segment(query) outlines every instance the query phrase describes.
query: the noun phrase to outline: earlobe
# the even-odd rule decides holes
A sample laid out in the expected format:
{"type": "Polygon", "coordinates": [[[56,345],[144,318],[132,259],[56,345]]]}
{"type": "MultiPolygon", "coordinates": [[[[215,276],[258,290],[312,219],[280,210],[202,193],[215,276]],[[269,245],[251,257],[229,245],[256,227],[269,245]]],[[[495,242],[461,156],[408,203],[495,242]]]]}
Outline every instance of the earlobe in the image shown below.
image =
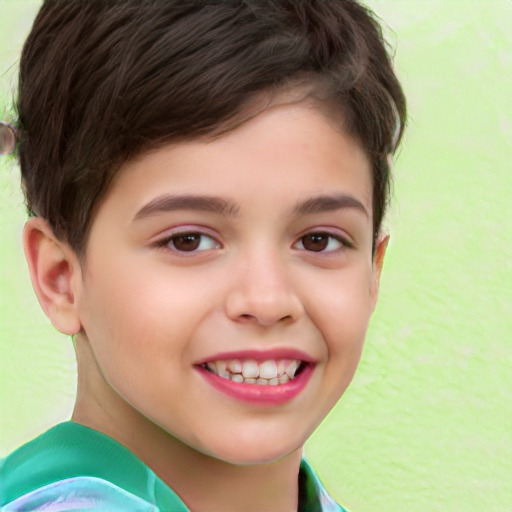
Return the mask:
{"type": "Polygon", "coordinates": [[[371,293],[372,305],[372,310],[375,309],[377,303],[379,291],[381,273],[382,271],[384,260],[385,255],[389,241],[389,235],[386,235],[379,238],[376,245],[375,250],[373,257],[373,273],[371,293]]]}
{"type": "Polygon", "coordinates": [[[26,223],[23,234],[23,244],[33,286],[39,301],[44,311],[56,329],[67,335],[73,335],[79,332],[81,328],[77,307],[77,286],[81,281],[81,269],[77,256],[69,245],[57,239],[48,223],[40,218],[32,218],[26,223]]]}

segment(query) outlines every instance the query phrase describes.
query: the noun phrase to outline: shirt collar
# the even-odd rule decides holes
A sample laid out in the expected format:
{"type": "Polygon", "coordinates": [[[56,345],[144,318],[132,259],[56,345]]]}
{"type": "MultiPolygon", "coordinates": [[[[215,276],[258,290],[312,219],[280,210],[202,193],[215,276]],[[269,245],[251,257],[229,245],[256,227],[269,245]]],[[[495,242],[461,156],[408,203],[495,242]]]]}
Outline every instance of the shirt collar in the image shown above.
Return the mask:
{"type": "MultiPolygon", "coordinates": [[[[173,490],[158,477],[144,463],[125,447],[105,434],[73,422],[64,422],[54,427],[34,440],[18,449],[5,460],[2,469],[3,503],[8,502],[45,485],[74,477],[89,476],[104,480],[141,498],[156,505],[162,510],[176,510],[187,512],[187,508],[173,490]]],[[[340,512],[344,511],[329,495],[307,461],[302,458],[299,474],[299,512],[340,512]]]]}

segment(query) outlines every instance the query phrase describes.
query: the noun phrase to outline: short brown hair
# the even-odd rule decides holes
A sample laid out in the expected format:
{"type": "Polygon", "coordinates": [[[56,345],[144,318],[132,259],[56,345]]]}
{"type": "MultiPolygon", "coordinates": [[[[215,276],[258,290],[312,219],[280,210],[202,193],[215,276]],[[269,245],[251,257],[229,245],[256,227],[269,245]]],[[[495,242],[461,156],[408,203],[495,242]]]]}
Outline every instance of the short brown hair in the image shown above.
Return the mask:
{"type": "Polygon", "coordinates": [[[28,211],[47,220],[58,237],[69,243],[78,254],[83,254],[95,210],[122,164],[143,151],[169,142],[211,135],[240,116],[250,99],[264,92],[272,92],[298,80],[322,84],[323,98],[343,111],[343,127],[360,142],[372,162],[374,234],[377,238],[388,200],[390,177],[388,156],[395,151],[403,133],[406,115],[405,98],[393,69],[379,23],[367,8],[351,0],[44,0],[24,47],[21,60],[17,109],[19,117],[18,126],[23,136],[18,150],[28,211]]]}

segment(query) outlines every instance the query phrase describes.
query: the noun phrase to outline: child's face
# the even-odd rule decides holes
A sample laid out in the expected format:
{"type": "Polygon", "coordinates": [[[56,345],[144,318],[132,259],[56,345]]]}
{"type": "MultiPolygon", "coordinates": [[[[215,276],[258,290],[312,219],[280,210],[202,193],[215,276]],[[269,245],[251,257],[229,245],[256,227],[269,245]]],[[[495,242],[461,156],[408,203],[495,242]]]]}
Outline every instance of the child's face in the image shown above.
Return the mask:
{"type": "Polygon", "coordinates": [[[95,389],[90,399],[108,406],[109,410],[125,411],[127,416],[113,418],[122,426],[140,414],[188,446],[219,459],[237,463],[254,463],[274,460],[299,448],[343,394],[358,364],[367,327],[376,300],[379,272],[386,241],[380,242],[372,259],[372,190],[369,164],[361,148],[339,132],[315,109],[302,104],[273,107],[232,132],[210,143],[195,141],[166,146],[126,164],[99,209],[91,230],[77,303],[79,317],[94,357],[81,365],[95,389]],[[293,359],[308,361],[304,371],[286,384],[237,383],[223,378],[239,371],[237,359],[250,374],[252,358],[267,362],[258,369],[264,375],[281,374],[293,359]],[[233,371],[218,377],[205,368],[205,363],[218,360],[229,362],[233,371]],[[124,405],[112,408],[112,400],[124,405]]]}

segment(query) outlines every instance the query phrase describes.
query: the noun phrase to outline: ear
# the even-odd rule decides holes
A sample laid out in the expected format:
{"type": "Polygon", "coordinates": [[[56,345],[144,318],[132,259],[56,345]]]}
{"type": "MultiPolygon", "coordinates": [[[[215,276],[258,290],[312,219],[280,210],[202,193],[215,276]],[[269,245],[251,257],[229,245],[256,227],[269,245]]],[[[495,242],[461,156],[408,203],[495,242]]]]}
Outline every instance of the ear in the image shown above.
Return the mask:
{"type": "Polygon", "coordinates": [[[69,245],[59,240],[47,222],[40,218],[30,218],[25,226],[23,233],[23,244],[33,286],[39,301],[44,311],[56,329],[64,334],[73,335],[81,331],[81,324],[77,313],[76,302],[77,287],[81,280],[81,268],[78,258],[69,245]]]}
{"type": "Polygon", "coordinates": [[[376,306],[379,292],[380,280],[382,270],[386,251],[389,241],[389,235],[384,235],[379,238],[376,244],[375,251],[373,257],[373,271],[371,291],[372,306],[372,310],[374,310],[376,306]]]}

